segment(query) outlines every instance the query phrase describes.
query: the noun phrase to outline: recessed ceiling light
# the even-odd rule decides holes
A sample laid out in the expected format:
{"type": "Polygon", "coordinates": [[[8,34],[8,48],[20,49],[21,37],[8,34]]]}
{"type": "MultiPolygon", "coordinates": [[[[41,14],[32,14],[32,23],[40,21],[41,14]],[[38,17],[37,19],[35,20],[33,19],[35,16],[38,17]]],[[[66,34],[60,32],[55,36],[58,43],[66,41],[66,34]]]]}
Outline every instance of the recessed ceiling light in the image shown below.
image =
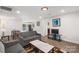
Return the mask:
{"type": "Polygon", "coordinates": [[[15,12],[19,14],[20,12],[21,11],[17,11],[15,12]]]}
{"type": "Polygon", "coordinates": [[[61,12],[62,13],[66,12],[62,9],[61,12]]]}
{"type": "Polygon", "coordinates": [[[47,11],[48,9],[48,7],[42,7],[41,10],[43,11],[47,11]]]}

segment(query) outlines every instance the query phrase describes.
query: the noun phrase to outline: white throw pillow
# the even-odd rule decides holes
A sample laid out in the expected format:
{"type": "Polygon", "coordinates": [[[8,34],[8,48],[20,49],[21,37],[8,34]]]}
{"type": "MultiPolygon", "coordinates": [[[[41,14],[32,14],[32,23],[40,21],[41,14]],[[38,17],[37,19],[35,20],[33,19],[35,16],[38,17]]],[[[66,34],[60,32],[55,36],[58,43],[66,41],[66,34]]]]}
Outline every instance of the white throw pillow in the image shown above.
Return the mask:
{"type": "Polygon", "coordinates": [[[5,48],[2,42],[0,42],[0,53],[4,53],[5,52],[5,48]]]}

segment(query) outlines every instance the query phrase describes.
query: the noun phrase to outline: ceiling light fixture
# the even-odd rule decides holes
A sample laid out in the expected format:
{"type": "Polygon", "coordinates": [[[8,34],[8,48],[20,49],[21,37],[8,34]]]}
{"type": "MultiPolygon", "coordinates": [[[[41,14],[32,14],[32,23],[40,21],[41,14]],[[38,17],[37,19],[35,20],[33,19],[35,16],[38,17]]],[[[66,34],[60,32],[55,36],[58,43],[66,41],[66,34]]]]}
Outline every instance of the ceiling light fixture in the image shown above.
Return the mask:
{"type": "Polygon", "coordinates": [[[21,11],[17,11],[15,12],[19,14],[20,12],[21,11]]]}
{"type": "Polygon", "coordinates": [[[43,11],[47,11],[48,9],[48,7],[42,7],[41,10],[43,11]]]}
{"type": "Polygon", "coordinates": [[[62,13],[66,12],[62,9],[61,12],[62,13]]]}

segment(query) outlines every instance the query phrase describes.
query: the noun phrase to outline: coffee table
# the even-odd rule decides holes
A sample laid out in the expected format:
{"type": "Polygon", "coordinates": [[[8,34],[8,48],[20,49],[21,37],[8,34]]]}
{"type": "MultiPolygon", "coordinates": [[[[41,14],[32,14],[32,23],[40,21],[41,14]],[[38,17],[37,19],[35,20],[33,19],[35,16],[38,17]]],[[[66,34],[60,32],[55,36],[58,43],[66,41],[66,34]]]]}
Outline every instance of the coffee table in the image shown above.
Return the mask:
{"type": "Polygon", "coordinates": [[[48,53],[55,47],[47,43],[43,42],[39,40],[35,40],[33,41],[32,41],[29,43],[41,51],[45,53],[48,53]]]}

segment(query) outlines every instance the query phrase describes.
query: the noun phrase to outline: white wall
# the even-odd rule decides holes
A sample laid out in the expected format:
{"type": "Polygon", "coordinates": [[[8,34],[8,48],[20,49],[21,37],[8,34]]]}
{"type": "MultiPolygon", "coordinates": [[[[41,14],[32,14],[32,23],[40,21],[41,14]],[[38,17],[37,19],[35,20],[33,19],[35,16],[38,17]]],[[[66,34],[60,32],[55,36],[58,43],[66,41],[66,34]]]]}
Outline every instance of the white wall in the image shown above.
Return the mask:
{"type": "Polygon", "coordinates": [[[41,34],[43,33],[43,29],[42,28],[41,29],[42,25],[41,26],[42,22],[38,17],[38,20],[30,17],[31,16],[29,16],[25,14],[20,14],[17,16],[11,16],[13,15],[9,16],[11,15],[4,15],[6,14],[1,15],[0,13],[0,36],[2,36],[2,31],[1,31],[3,27],[5,30],[5,35],[10,35],[12,30],[15,30],[13,29],[23,31],[22,28],[22,24],[26,22],[30,22],[34,23],[34,30],[41,34]],[[40,21],[40,26],[37,26],[37,21],[40,21]]]}
{"type": "Polygon", "coordinates": [[[48,19],[45,19],[41,20],[41,34],[44,36],[48,35],[47,34],[47,25],[48,19]]]}
{"type": "Polygon", "coordinates": [[[34,29],[36,31],[41,34],[42,34],[41,30],[42,31],[41,25],[41,21],[39,20],[35,20],[37,21],[34,21],[35,26],[34,29]],[[40,26],[37,26],[37,22],[39,21],[40,22],[40,26]]]}
{"type": "Polygon", "coordinates": [[[34,28],[32,29],[36,31],[41,34],[42,34],[42,24],[41,26],[42,22],[40,21],[43,21],[38,18],[38,19],[31,18],[30,16],[23,15],[21,16],[22,20],[22,24],[25,23],[31,22],[34,23],[34,28]],[[39,21],[40,22],[40,26],[37,26],[37,22],[39,21]]]}
{"type": "Polygon", "coordinates": [[[51,19],[47,21],[51,23],[50,24],[49,28],[58,28],[60,33],[61,35],[62,33],[62,40],[68,41],[79,44],[79,12],[75,12],[75,13],[68,14],[66,15],[55,17],[54,18],[59,18],[61,19],[61,26],[59,27],[53,27],[52,24],[52,20],[53,18],[51,19]]]}
{"type": "Polygon", "coordinates": [[[63,36],[63,38],[61,39],[75,43],[78,43],[79,45],[79,12],[71,14],[68,15],[65,15],[60,17],[61,19],[61,23],[60,32],[63,36]]]}
{"type": "Polygon", "coordinates": [[[2,15],[0,15],[0,36],[2,36],[2,29],[5,29],[5,35],[10,35],[12,30],[21,30],[22,29],[21,25],[22,23],[21,18],[13,16],[10,16],[6,15],[8,16],[2,15]]]}

